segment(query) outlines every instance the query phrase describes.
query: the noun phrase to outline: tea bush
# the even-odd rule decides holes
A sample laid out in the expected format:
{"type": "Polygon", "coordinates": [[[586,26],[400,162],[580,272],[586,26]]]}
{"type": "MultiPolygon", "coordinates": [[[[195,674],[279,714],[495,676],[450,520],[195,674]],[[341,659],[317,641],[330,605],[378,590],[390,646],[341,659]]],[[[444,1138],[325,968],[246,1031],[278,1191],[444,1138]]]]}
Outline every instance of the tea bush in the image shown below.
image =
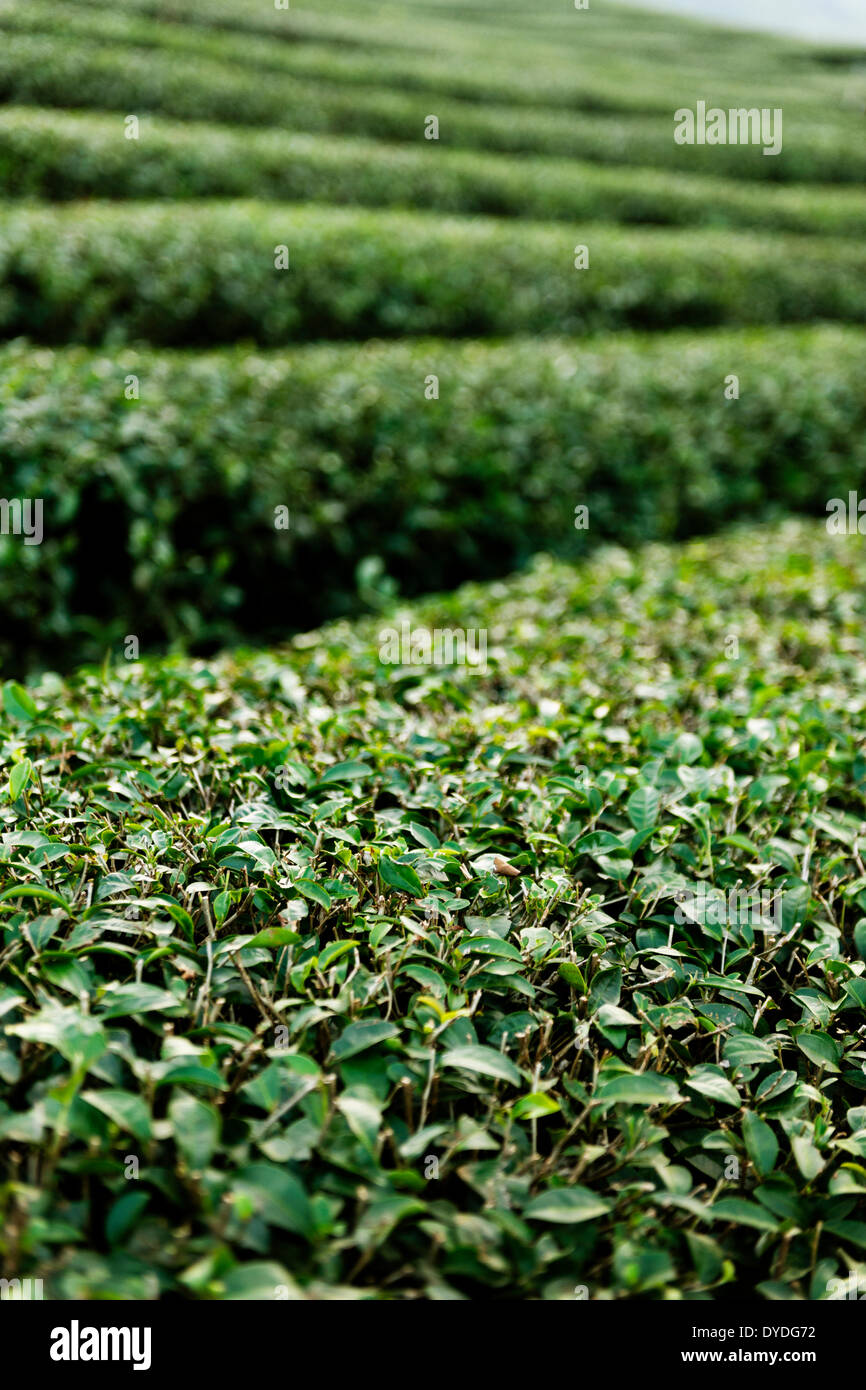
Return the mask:
{"type": "Polygon", "coordinates": [[[582,334],[629,327],[650,329],[827,320],[866,323],[866,249],[856,239],[739,235],[718,231],[625,230],[608,224],[559,225],[314,206],[196,202],[189,204],[107,204],[13,209],[0,232],[0,337],[24,336],[45,342],[121,343],[138,339],[165,345],[209,345],[247,339],[269,346],[318,339],[439,335],[457,337],[582,334]],[[579,247],[588,247],[589,267],[575,269],[579,247]]]}
{"type": "Polygon", "coordinates": [[[136,147],[121,138],[118,116],[11,107],[0,113],[0,181],[15,196],[53,200],[100,198],[187,199],[218,196],[409,208],[570,222],[601,220],[630,224],[722,226],[860,237],[866,232],[866,213],[860,193],[842,187],[781,185],[760,188],[751,183],[648,169],[609,168],[576,160],[525,159],[448,149],[437,152],[375,141],[281,133],[148,118],[144,137],[136,147]]]}
{"type": "MultiPolygon", "coordinates": [[[[179,119],[281,128],[422,144],[431,94],[260,71],[186,52],[64,38],[62,33],[12,34],[0,46],[0,99],[8,103],[140,113],[156,112],[179,119]]],[[[673,99],[666,113],[573,111],[443,97],[435,99],[443,147],[567,157],[624,166],[644,166],[754,180],[861,183],[866,175],[866,151],[860,138],[862,123],[857,109],[841,108],[829,96],[819,110],[811,103],[789,112],[784,125],[784,149],[777,158],[764,158],[758,145],[680,146],[673,140],[673,110],[693,103],[694,83],[690,77],[679,101],[673,99]]]]}
{"type": "Polygon", "coordinates": [[[776,507],[824,512],[827,497],[845,496],[866,465],[865,344],[855,330],[824,328],[603,341],[580,348],[567,341],[512,341],[499,347],[426,341],[410,344],[323,347],[276,355],[240,349],[203,355],[126,349],[120,354],[7,346],[0,354],[0,438],[6,495],[43,498],[45,535],[41,546],[27,546],[19,535],[0,536],[0,582],[6,670],[94,657],[130,630],[152,641],[185,639],[212,644],[254,633],[281,636],[358,606],[358,568],[374,557],[405,592],[448,586],[457,577],[507,572],[540,548],[580,555],[589,541],[612,539],[625,543],[682,536],[776,507]],[[727,400],[724,382],[733,366],[741,376],[741,399],[727,400]],[[578,505],[589,506],[589,529],[574,529],[578,505]],[[439,399],[424,399],[430,375],[439,376],[439,399]],[[289,508],[289,529],[275,529],[277,507],[289,508]],[[138,381],[139,399],[126,399],[127,381],[138,381]]]}
{"type": "Polygon", "coordinates": [[[113,662],[70,679],[3,687],[2,750],[10,769],[3,815],[0,1140],[16,1180],[1,1189],[5,1230],[15,1232],[18,1274],[43,1278],[48,1298],[326,1299],[825,1298],[850,1269],[864,1274],[866,887],[860,855],[864,808],[863,548],[855,540],[788,524],[631,556],[617,547],[576,571],[542,560],[527,576],[308,636],[285,649],[204,661],[113,662]],[[380,661],[381,623],[485,630],[488,667],[394,667],[380,661]],[[676,896],[707,884],[774,894],[776,920],[718,921],[679,909],[676,896]]]}

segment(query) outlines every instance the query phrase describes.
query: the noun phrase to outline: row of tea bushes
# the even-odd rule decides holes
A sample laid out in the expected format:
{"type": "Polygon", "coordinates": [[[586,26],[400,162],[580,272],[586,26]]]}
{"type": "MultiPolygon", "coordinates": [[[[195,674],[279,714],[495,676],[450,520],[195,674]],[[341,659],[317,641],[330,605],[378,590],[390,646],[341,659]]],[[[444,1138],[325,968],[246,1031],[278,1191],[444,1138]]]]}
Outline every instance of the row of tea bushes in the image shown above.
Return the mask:
{"type": "Polygon", "coordinates": [[[90,204],[12,210],[0,232],[0,336],[93,343],[144,340],[163,345],[206,345],[247,339],[269,346],[316,339],[438,335],[464,338],[518,334],[582,334],[623,328],[652,329],[803,322],[818,319],[866,323],[866,246],[853,239],[622,228],[586,222],[581,227],[332,207],[198,201],[187,204],[90,204]]]}
{"type": "MultiPolygon", "coordinates": [[[[158,0],[148,0],[138,13],[128,5],[120,10],[114,0],[68,0],[60,12],[52,0],[6,0],[0,15],[0,33],[127,46],[215,60],[236,69],[372,88],[385,88],[460,100],[582,111],[668,114],[682,102],[688,104],[698,89],[714,104],[735,80],[739,106],[808,106],[833,112],[845,109],[837,80],[811,61],[810,53],[773,40],[771,50],[766,40],[759,58],[740,48],[734,61],[716,46],[709,63],[706,47],[685,70],[681,59],[672,63],[669,54],[642,52],[636,32],[626,68],[620,54],[603,41],[597,15],[579,50],[563,47],[541,33],[537,24],[515,44],[514,36],[500,30],[496,47],[465,26],[456,42],[453,25],[437,23],[434,11],[417,12],[410,31],[419,44],[407,47],[405,26],[390,31],[381,42],[381,17],[362,26],[345,17],[285,8],[269,16],[259,0],[245,13],[235,4],[221,17],[229,22],[216,28],[212,6],[203,7],[192,24],[182,24],[176,0],[168,16],[158,0]],[[792,67],[809,68],[807,83],[792,67]],[[334,42],[339,25],[348,41],[334,42]]],[[[852,55],[843,90],[849,94],[856,79],[856,54],[852,55]]]]}
{"type": "Polygon", "coordinates": [[[862,237],[866,231],[866,208],[861,194],[843,187],[775,184],[770,187],[665,170],[612,168],[575,160],[532,159],[444,148],[437,150],[374,141],[163,120],[160,116],[142,117],[138,142],[123,139],[124,123],[120,114],[60,112],[51,109],[11,107],[0,111],[0,182],[14,196],[49,200],[135,198],[182,200],[205,197],[259,197],[265,199],[439,210],[444,212],[567,221],[605,220],[624,224],[697,225],[862,237]]]}
{"type": "Polygon", "coordinates": [[[866,155],[859,111],[809,105],[788,111],[781,154],[767,158],[758,144],[716,146],[675,144],[673,113],[680,103],[673,102],[667,114],[577,112],[464,100],[444,96],[435,100],[440,141],[424,142],[432,95],[248,69],[190,53],[63,38],[52,34],[10,34],[0,48],[0,99],[7,103],[107,110],[139,114],[158,111],[173,118],[367,137],[432,146],[431,159],[443,147],[561,156],[616,165],[653,167],[754,180],[861,183],[866,175],[866,155]]]}
{"type": "Polygon", "coordinates": [[[128,632],[155,641],[229,642],[240,634],[284,634],[379,598],[388,577],[409,592],[451,587],[457,577],[503,574],[542,548],[575,555],[601,539],[625,544],[698,532],[772,509],[826,512],[827,499],[848,496],[866,474],[866,340],[858,331],[826,328],[621,340],[577,348],[572,342],[515,340],[498,346],[421,341],[415,344],[316,347],[273,355],[240,348],[205,355],[119,348],[113,352],[8,346],[0,352],[0,449],[6,498],[42,499],[44,539],[36,546],[13,534],[1,538],[4,659],[20,669],[30,660],[53,664],[93,655],[128,632]]]}

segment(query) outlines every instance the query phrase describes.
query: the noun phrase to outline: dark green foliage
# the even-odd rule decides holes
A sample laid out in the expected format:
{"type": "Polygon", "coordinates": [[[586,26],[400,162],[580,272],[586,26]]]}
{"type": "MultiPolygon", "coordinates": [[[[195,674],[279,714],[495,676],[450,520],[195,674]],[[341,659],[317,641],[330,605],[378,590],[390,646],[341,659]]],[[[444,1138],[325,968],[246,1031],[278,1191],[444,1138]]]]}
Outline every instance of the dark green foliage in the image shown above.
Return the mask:
{"type": "Polygon", "coordinates": [[[436,334],[458,337],[597,332],[610,329],[800,322],[821,319],[866,323],[866,247],[856,240],[738,235],[711,231],[625,230],[606,224],[583,224],[577,232],[559,225],[289,205],[197,202],[178,210],[165,204],[110,205],[15,210],[0,233],[0,272],[6,283],[0,302],[0,337],[26,335],[40,341],[121,342],[140,339],[163,345],[204,345],[247,339],[269,346],[309,340],[436,334]],[[575,245],[589,247],[588,268],[575,268],[575,245]],[[278,268],[278,248],[287,248],[289,267],[278,268]]]}
{"type": "Polygon", "coordinates": [[[758,187],[753,183],[649,169],[613,168],[572,160],[525,159],[445,148],[436,151],[382,142],[234,128],[148,117],[138,144],[121,139],[121,117],[14,107],[0,114],[0,181],[17,196],[74,199],[81,197],[175,199],[258,196],[282,200],[410,208],[580,223],[596,220],[677,226],[707,225],[847,236],[866,235],[866,211],[862,194],[845,188],[785,186],[758,187]]]}
{"type": "Polygon", "coordinates": [[[0,537],[6,666],[21,671],[28,659],[62,666],[134,631],[149,642],[180,638],[213,644],[245,633],[285,635],[358,605],[356,571],[364,559],[375,555],[404,591],[445,587],[457,577],[502,573],[543,547],[574,556],[601,538],[627,543],[707,531],[744,513],[782,507],[824,512],[827,497],[842,496],[866,468],[866,346],[859,333],[831,328],[605,343],[581,350],[566,342],[330,347],[278,356],[241,351],[199,355],[124,350],[113,355],[9,346],[0,355],[0,437],[6,495],[43,498],[46,535],[41,546],[27,547],[19,536],[0,537]],[[739,401],[725,399],[724,380],[734,365],[742,381],[739,401]],[[575,506],[589,506],[589,530],[575,530],[575,506]],[[275,529],[275,507],[289,507],[289,530],[275,529]],[[439,376],[439,400],[425,400],[425,380],[439,376]],[[138,378],[139,400],[125,399],[127,376],[138,378]]]}

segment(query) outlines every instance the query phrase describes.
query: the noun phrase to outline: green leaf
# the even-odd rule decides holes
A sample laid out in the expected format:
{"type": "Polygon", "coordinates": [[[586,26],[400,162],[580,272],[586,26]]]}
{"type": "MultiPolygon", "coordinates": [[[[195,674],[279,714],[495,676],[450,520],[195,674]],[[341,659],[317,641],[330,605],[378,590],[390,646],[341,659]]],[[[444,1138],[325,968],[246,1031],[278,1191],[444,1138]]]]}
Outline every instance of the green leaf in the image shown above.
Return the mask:
{"type": "Polygon", "coordinates": [[[22,794],[29,782],[32,772],[32,765],[29,759],[25,757],[13,765],[9,778],[9,785],[10,799],[14,801],[22,794]]]}
{"type": "Polygon", "coordinates": [[[337,940],[328,944],[317,958],[318,968],[322,971],[326,971],[341,957],[358,948],[358,941],[351,939],[346,940],[337,940]]]}
{"type": "Polygon", "coordinates": [[[180,1085],[185,1086],[198,1085],[217,1090],[229,1090],[229,1083],[216,1071],[193,1060],[187,1060],[180,1056],[155,1066],[155,1084],[157,1088],[164,1085],[180,1085]]]}
{"type": "Polygon", "coordinates": [[[397,891],[417,898],[423,896],[424,890],[416,872],[410,865],[400,864],[385,856],[379,858],[378,868],[379,874],[383,882],[389,887],[397,891]]]}
{"type": "Polygon", "coordinates": [[[192,942],[194,938],[194,924],[190,913],[180,904],[165,895],[159,895],[145,900],[148,905],[158,903],[183,930],[188,941],[192,942]]]}
{"type": "Polygon", "coordinates": [[[137,1139],[148,1140],[152,1137],[151,1119],[150,1113],[143,1099],[137,1094],[117,1089],[104,1089],[81,1092],[81,1099],[96,1109],[107,1115],[119,1128],[131,1132],[137,1139]]]}
{"type": "Polygon", "coordinates": [[[544,1093],[534,1092],[520,1098],[512,1107],[511,1114],[515,1119],[530,1120],[539,1118],[559,1112],[561,1107],[553,1098],[544,1093]]]}
{"type": "Polygon", "coordinates": [[[604,1005],[618,1005],[621,994],[622,978],[622,969],[618,967],[598,970],[592,980],[588,997],[588,1012],[593,1013],[604,1005]]]}
{"type": "Polygon", "coordinates": [[[416,1199],[396,1194],[386,1194],[372,1199],[368,1208],[363,1213],[355,1229],[353,1243],[363,1251],[369,1251],[383,1245],[397,1225],[408,1217],[425,1214],[425,1205],[416,1199]]]}
{"type": "Polygon", "coordinates": [[[633,860],[625,855],[609,855],[597,852],[592,855],[602,873],[618,881],[628,878],[633,870],[633,860]]]}
{"type": "Polygon", "coordinates": [[[0,903],[21,898],[31,898],[46,901],[63,909],[64,913],[69,914],[69,904],[58,893],[53,890],[34,885],[16,885],[0,892],[0,903]]]}
{"type": "Polygon", "coordinates": [[[532,1199],[524,1208],[523,1215],[525,1219],[551,1222],[559,1224],[574,1224],[604,1216],[612,1210],[612,1202],[584,1187],[574,1186],[566,1188],[552,1188],[532,1199]]]}
{"type": "Polygon", "coordinates": [[[703,743],[700,737],[690,732],[682,732],[676,738],[671,748],[670,755],[677,763],[689,765],[695,763],[701,756],[703,752],[703,743]]]}
{"type": "Polygon", "coordinates": [[[741,1103],[741,1098],[736,1089],[718,1068],[711,1064],[706,1064],[694,1068],[685,1083],[687,1087],[715,1101],[739,1107],[741,1103]]]}
{"type": "Polygon", "coordinates": [[[311,879],[307,878],[300,878],[293,883],[294,890],[309,899],[315,902],[327,910],[331,908],[332,903],[329,895],[324,888],[311,879]]]}
{"type": "Polygon", "coordinates": [[[399,1029],[388,1021],[376,1019],[364,1019],[347,1026],[331,1047],[330,1058],[333,1063],[342,1062],[388,1039],[399,1037],[399,1029]]]}
{"type": "Polygon", "coordinates": [[[639,1026],[640,1020],[628,1011],[614,1004],[604,1004],[597,1010],[596,1021],[603,1027],[611,1028],[639,1026]]]}
{"type": "Polygon", "coordinates": [[[652,828],[657,822],[660,800],[658,791],[652,786],[644,784],[637,787],[629,797],[626,807],[628,816],[635,830],[642,831],[652,828]]]}
{"type": "Polygon", "coordinates": [[[493,1048],[483,1045],[468,1045],[450,1049],[441,1055],[440,1064],[444,1067],[453,1067],[507,1081],[514,1085],[522,1084],[521,1073],[511,1060],[493,1048]]]}
{"type": "Polygon", "coordinates": [[[808,1122],[800,1120],[786,1121],[782,1120],[783,1126],[786,1130],[797,1167],[807,1181],[811,1181],[822,1172],[826,1164],[814,1140],[814,1131],[808,1122]]]}
{"type": "Polygon", "coordinates": [[[217,894],[214,899],[213,907],[215,924],[220,927],[227,917],[232,904],[232,894],[226,890],[217,894]]]}
{"type": "Polygon", "coordinates": [[[288,945],[296,945],[301,943],[303,938],[296,932],[284,927],[269,927],[253,936],[247,944],[250,948],[261,947],[275,949],[281,949],[288,945]]]}
{"type": "Polygon", "coordinates": [[[578,966],[571,962],[562,962],[558,968],[558,975],[568,984],[585,992],[585,980],[578,966]]]}
{"type": "Polygon", "coordinates": [[[826,1034],[819,1032],[812,1032],[799,1035],[796,1039],[797,1045],[807,1058],[815,1064],[832,1072],[839,1071],[838,1064],[842,1054],[841,1049],[837,1043],[826,1034]]]}
{"type": "Polygon", "coordinates": [[[465,954],[476,954],[513,960],[522,963],[523,955],[519,948],[511,942],[497,937],[491,938],[478,935],[473,935],[461,942],[461,951],[465,954]]]}
{"type": "Polygon", "coordinates": [[[743,1198],[729,1197],[717,1201],[707,1209],[709,1217],[748,1226],[765,1231],[775,1231],[779,1224],[764,1208],[743,1198]]]}
{"type": "Polygon", "coordinates": [[[124,985],[114,985],[106,991],[100,1002],[100,1018],[105,1019],[168,1009],[178,1007],[178,1000],[169,991],[144,983],[132,983],[124,985]]]}
{"type": "Polygon", "coordinates": [[[607,1104],[611,1103],[632,1104],[648,1106],[681,1102],[687,1098],[679,1092],[675,1081],[670,1077],[654,1073],[639,1073],[621,1074],[604,1083],[597,1092],[597,1098],[607,1104]]]}
{"type": "Polygon", "coordinates": [[[27,690],[21,685],[14,681],[7,681],[3,687],[3,704],[6,711],[14,720],[21,722],[31,722],[36,718],[38,711],[36,704],[27,690]]]}
{"type": "Polygon", "coordinates": [[[325,786],[336,783],[347,781],[361,780],[371,775],[373,770],[369,765],[363,762],[350,760],[333,765],[318,780],[317,786],[325,786]]]}
{"type": "Polygon", "coordinates": [[[438,849],[440,843],[436,835],[426,827],[416,822],[412,822],[407,826],[410,832],[419,844],[430,850],[434,850],[438,849]]]}
{"type": "Polygon", "coordinates": [[[830,1234],[844,1240],[848,1241],[866,1250],[866,1223],[838,1218],[834,1218],[825,1222],[824,1229],[830,1234]]]}
{"type": "Polygon", "coordinates": [[[122,1196],[113,1203],[106,1218],[105,1228],[106,1238],[110,1246],[118,1246],[134,1227],[150,1200],[149,1193],[132,1191],[122,1196]]]}
{"type": "Polygon", "coordinates": [[[734,1030],[727,1037],[723,1046],[724,1055],[734,1068],[749,1065],[775,1062],[775,1052],[764,1040],[749,1034],[734,1030]]]}
{"type": "Polygon", "coordinates": [[[247,1198],[254,1209],[266,1223],[289,1231],[310,1240],[314,1232],[313,1213],[309,1198],[301,1182],[290,1172],[267,1163],[254,1163],[238,1171],[231,1180],[229,1191],[234,1198],[247,1198]]]}
{"type": "Polygon", "coordinates": [[[53,1046],[69,1063],[74,1070],[87,1071],[106,1051],[107,1041],[101,1023],[96,1019],[81,1012],[78,1008],[49,1003],[36,1014],[21,1024],[7,1026],[6,1031],[27,1040],[53,1046]]]}
{"type": "Polygon", "coordinates": [[[706,1285],[714,1283],[721,1275],[723,1264],[723,1254],[716,1242],[702,1234],[688,1230],[684,1232],[691,1256],[700,1283],[706,1285]]]}
{"type": "Polygon", "coordinates": [[[356,1096],[344,1095],[337,1098],[335,1104],[346,1120],[354,1135],[360,1140],[371,1156],[375,1157],[377,1140],[382,1120],[382,1106],[365,1096],[356,1096]]]}
{"type": "Polygon", "coordinates": [[[752,1111],[745,1111],[742,1122],[742,1135],[749,1156],[758,1174],[764,1176],[773,1170],[779,1150],[778,1142],[771,1126],[752,1111]]]}
{"type": "Polygon", "coordinates": [[[782,1069],[772,1073],[762,1080],[755,1093],[756,1100],[767,1102],[774,1101],[797,1083],[797,1075],[794,1071],[782,1069]]]}
{"type": "Polygon", "coordinates": [[[219,1113],[214,1106],[178,1089],[174,1094],[168,1108],[168,1116],[173,1128],[175,1141],[191,1170],[200,1171],[207,1167],[219,1143],[221,1125],[219,1113]]]}

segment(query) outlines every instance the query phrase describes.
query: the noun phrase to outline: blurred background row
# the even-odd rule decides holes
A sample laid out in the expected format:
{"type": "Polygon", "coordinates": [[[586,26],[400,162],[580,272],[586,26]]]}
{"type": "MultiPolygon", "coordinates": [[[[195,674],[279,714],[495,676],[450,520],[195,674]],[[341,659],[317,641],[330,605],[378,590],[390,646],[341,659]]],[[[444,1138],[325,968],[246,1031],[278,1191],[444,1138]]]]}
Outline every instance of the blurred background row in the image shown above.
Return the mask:
{"type": "Polygon", "coordinates": [[[400,4],[306,0],[283,10],[267,0],[6,0],[0,12],[0,183],[10,205],[0,235],[0,448],[4,498],[43,500],[43,543],[0,535],[0,660],[13,673],[101,658],[132,632],[150,649],[176,643],[204,652],[241,639],[278,639],[340,613],[518,568],[538,549],[577,557],[601,539],[627,543],[709,531],[729,521],[799,510],[817,514],[864,475],[865,148],[866,42],[851,7],[822,8],[826,38],[747,34],[599,0],[583,12],[554,0],[400,4]],[[672,113],[697,105],[783,109],[783,152],[766,158],[759,145],[677,145],[672,113]],[[588,527],[575,528],[575,506],[588,507],[588,527]]]}

